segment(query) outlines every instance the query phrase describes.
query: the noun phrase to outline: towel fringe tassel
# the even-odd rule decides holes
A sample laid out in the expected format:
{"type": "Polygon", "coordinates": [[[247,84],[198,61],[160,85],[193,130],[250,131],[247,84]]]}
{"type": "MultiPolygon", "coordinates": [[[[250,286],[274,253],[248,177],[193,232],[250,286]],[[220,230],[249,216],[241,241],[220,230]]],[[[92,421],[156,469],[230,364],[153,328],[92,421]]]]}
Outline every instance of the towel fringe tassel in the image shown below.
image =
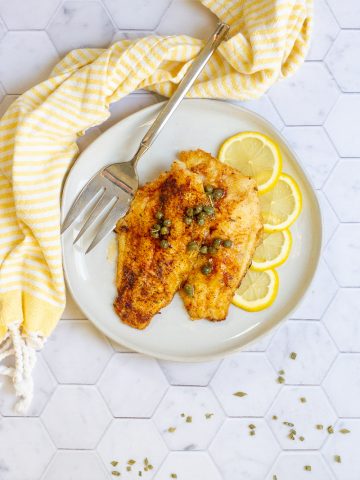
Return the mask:
{"type": "Polygon", "coordinates": [[[44,341],[39,335],[32,333],[25,337],[20,334],[20,324],[16,323],[8,326],[8,331],[5,337],[0,344],[0,362],[11,356],[15,356],[15,363],[14,367],[9,367],[5,365],[0,365],[0,375],[11,377],[18,400],[15,405],[15,410],[19,413],[25,413],[30,405],[33,397],[34,384],[33,383],[32,372],[36,362],[36,349],[42,348],[44,341]]]}

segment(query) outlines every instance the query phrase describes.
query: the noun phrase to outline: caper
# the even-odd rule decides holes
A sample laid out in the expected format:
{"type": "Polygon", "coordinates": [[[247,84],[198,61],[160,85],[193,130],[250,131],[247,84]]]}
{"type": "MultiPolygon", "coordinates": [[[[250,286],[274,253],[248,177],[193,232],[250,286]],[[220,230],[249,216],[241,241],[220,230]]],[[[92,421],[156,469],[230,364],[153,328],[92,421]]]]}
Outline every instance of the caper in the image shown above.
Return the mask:
{"type": "Polygon", "coordinates": [[[197,215],[201,213],[203,209],[203,206],[202,205],[198,205],[192,210],[194,210],[194,214],[197,215]]]}
{"type": "Polygon", "coordinates": [[[171,226],[171,222],[172,223],[170,219],[164,219],[163,221],[163,225],[164,227],[168,227],[171,226]]]}
{"type": "Polygon", "coordinates": [[[155,214],[155,218],[159,220],[161,220],[163,218],[164,214],[160,211],[159,211],[155,214]]]}
{"type": "Polygon", "coordinates": [[[194,215],[194,209],[192,208],[187,208],[186,211],[186,216],[189,217],[193,217],[194,215]]]}
{"type": "Polygon", "coordinates": [[[229,240],[226,240],[223,242],[223,246],[226,248],[231,248],[233,246],[233,242],[232,241],[228,239],[229,240]]]}
{"type": "Polygon", "coordinates": [[[210,264],[206,264],[201,267],[201,272],[205,275],[209,275],[212,271],[212,266],[210,264]]]}
{"type": "Polygon", "coordinates": [[[225,193],[223,189],[215,189],[213,193],[213,197],[216,201],[217,200],[221,199],[224,195],[224,193],[225,193]]]}
{"type": "Polygon", "coordinates": [[[213,241],[213,245],[215,248],[219,248],[221,246],[222,242],[223,241],[219,238],[215,238],[213,241]]]}
{"type": "Polygon", "coordinates": [[[206,193],[212,193],[214,191],[214,187],[212,185],[206,184],[208,185],[205,185],[204,189],[206,193]]]}
{"type": "Polygon", "coordinates": [[[160,247],[164,249],[167,249],[169,246],[169,242],[167,240],[163,239],[160,242],[160,247]]]}
{"type": "Polygon", "coordinates": [[[154,226],[153,224],[152,230],[155,231],[159,231],[161,229],[161,225],[157,224],[155,224],[154,226]]]}
{"type": "Polygon", "coordinates": [[[215,255],[217,252],[217,248],[213,247],[215,246],[211,246],[209,247],[208,248],[208,253],[211,255],[215,255]]]}
{"type": "Polygon", "coordinates": [[[213,215],[215,212],[215,210],[213,206],[205,206],[203,209],[204,212],[208,215],[213,215]]]}
{"type": "Polygon", "coordinates": [[[208,247],[206,245],[202,245],[200,249],[200,253],[203,254],[207,254],[208,252],[208,247]]]}
{"type": "Polygon", "coordinates": [[[185,284],[183,288],[184,292],[190,297],[193,297],[194,293],[194,286],[190,284],[185,284]]]}
{"type": "Polygon", "coordinates": [[[187,246],[187,250],[190,251],[194,251],[198,249],[198,243],[195,241],[190,241],[187,246]]]}
{"type": "Polygon", "coordinates": [[[205,220],[207,216],[205,212],[200,212],[197,216],[198,221],[199,219],[203,219],[205,220]]]}
{"type": "Polygon", "coordinates": [[[160,234],[163,235],[167,235],[169,233],[169,229],[166,227],[162,227],[160,230],[160,234]]]}
{"type": "Polygon", "coordinates": [[[151,231],[150,233],[151,237],[155,238],[159,238],[159,233],[156,231],[151,231]]]}
{"type": "Polygon", "coordinates": [[[205,223],[205,219],[203,218],[199,218],[197,221],[198,225],[203,226],[205,223]]]}
{"type": "Polygon", "coordinates": [[[185,218],[184,216],[184,221],[186,225],[191,225],[193,221],[193,219],[187,216],[185,218]]]}

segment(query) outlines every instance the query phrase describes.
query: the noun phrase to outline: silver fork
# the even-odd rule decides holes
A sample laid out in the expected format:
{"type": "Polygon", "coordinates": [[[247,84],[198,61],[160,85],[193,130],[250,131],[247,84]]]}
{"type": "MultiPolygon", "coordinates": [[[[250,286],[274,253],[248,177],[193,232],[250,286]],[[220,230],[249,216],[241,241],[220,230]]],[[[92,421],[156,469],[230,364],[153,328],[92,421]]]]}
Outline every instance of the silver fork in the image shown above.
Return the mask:
{"type": "Polygon", "coordinates": [[[107,235],[114,229],[116,222],[126,214],[139,185],[136,167],[138,161],[150,147],[166,123],[191,87],[211,56],[228,32],[230,27],[221,21],[207,42],[184,76],[175,92],[160,111],[155,120],[141,141],[137,151],[131,160],[127,162],[110,164],[96,173],[87,183],[79,193],[69,210],[61,226],[61,234],[65,232],[82,212],[88,209],[89,203],[94,204],[89,210],[81,229],[74,241],[74,245],[81,238],[91,225],[103,217],[101,222],[96,231],[95,235],[85,253],[91,250],[107,235]],[[106,215],[101,214],[111,205],[110,209],[106,215]]]}

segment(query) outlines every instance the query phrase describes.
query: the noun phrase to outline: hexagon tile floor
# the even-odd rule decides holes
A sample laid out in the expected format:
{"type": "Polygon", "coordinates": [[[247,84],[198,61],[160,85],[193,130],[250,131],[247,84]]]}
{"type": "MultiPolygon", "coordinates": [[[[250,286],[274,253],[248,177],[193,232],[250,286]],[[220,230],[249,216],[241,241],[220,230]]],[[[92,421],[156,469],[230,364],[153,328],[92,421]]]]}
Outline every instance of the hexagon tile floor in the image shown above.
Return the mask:
{"type": "MultiPolygon", "coordinates": [[[[125,480],[138,478],[164,480],[175,478],[182,480],[360,480],[360,122],[360,5],[359,0],[315,0],[316,21],[311,49],[305,64],[295,76],[274,86],[267,95],[245,105],[269,119],[286,137],[298,153],[318,192],[324,219],[325,241],[323,258],[311,290],[297,312],[280,329],[247,350],[222,361],[196,365],[181,365],[142,357],[108,341],[85,319],[70,298],[63,319],[39,357],[36,369],[36,395],[27,417],[17,417],[13,412],[9,384],[4,383],[0,391],[0,480],[98,480],[114,478],[119,471],[125,480]],[[297,352],[296,360],[290,357],[291,352],[297,352]],[[276,382],[280,374],[285,383],[276,382]]],[[[62,55],[70,49],[82,46],[104,47],[116,39],[131,38],[153,31],[163,34],[185,33],[205,38],[216,20],[197,0],[0,0],[0,116],[20,93],[44,78],[62,55]]],[[[160,100],[154,94],[138,92],[113,105],[111,119],[98,128],[93,128],[79,142],[82,149],[114,122],[143,107],[160,100]]]]}

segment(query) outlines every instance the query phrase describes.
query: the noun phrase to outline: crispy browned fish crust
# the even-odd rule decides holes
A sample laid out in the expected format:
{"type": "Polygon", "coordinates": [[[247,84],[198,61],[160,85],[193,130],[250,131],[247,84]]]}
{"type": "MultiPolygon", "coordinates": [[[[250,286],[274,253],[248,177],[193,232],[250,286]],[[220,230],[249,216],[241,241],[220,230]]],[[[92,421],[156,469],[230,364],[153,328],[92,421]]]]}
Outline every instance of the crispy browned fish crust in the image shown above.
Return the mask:
{"type": "Polygon", "coordinates": [[[195,224],[186,227],[183,219],[186,208],[201,204],[207,203],[207,197],[204,192],[202,177],[189,170],[180,162],[174,162],[170,172],[161,174],[156,180],[147,184],[138,190],[129,212],[124,219],[120,220],[116,228],[118,236],[117,297],[114,303],[115,310],[123,322],[135,328],[142,329],[148,325],[152,317],[170,302],[191,269],[192,262],[195,254],[190,254],[186,249],[188,243],[193,239],[201,242],[207,228],[195,224]],[[161,240],[152,238],[149,232],[155,222],[155,215],[157,211],[162,211],[166,218],[171,220],[170,234],[167,238],[170,244],[170,248],[162,249],[159,244],[161,240]]]}
{"type": "Polygon", "coordinates": [[[179,158],[193,172],[199,174],[204,178],[204,182],[225,190],[225,196],[216,203],[216,215],[211,223],[206,242],[209,246],[214,238],[229,239],[233,241],[233,248],[227,248],[221,247],[215,256],[208,256],[199,255],[186,282],[194,286],[195,290],[194,297],[189,297],[181,290],[181,296],[191,318],[196,319],[204,318],[215,321],[224,320],[227,315],[228,309],[234,294],[251,263],[252,258],[262,232],[262,223],[256,182],[251,178],[243,176],[239,171],[220,162],[209,154],[201,150],[181,152],[179,158]],[[213,265],[213,272],[206,277],[201,271],[201,266],[209,262],[213,265]]]}

